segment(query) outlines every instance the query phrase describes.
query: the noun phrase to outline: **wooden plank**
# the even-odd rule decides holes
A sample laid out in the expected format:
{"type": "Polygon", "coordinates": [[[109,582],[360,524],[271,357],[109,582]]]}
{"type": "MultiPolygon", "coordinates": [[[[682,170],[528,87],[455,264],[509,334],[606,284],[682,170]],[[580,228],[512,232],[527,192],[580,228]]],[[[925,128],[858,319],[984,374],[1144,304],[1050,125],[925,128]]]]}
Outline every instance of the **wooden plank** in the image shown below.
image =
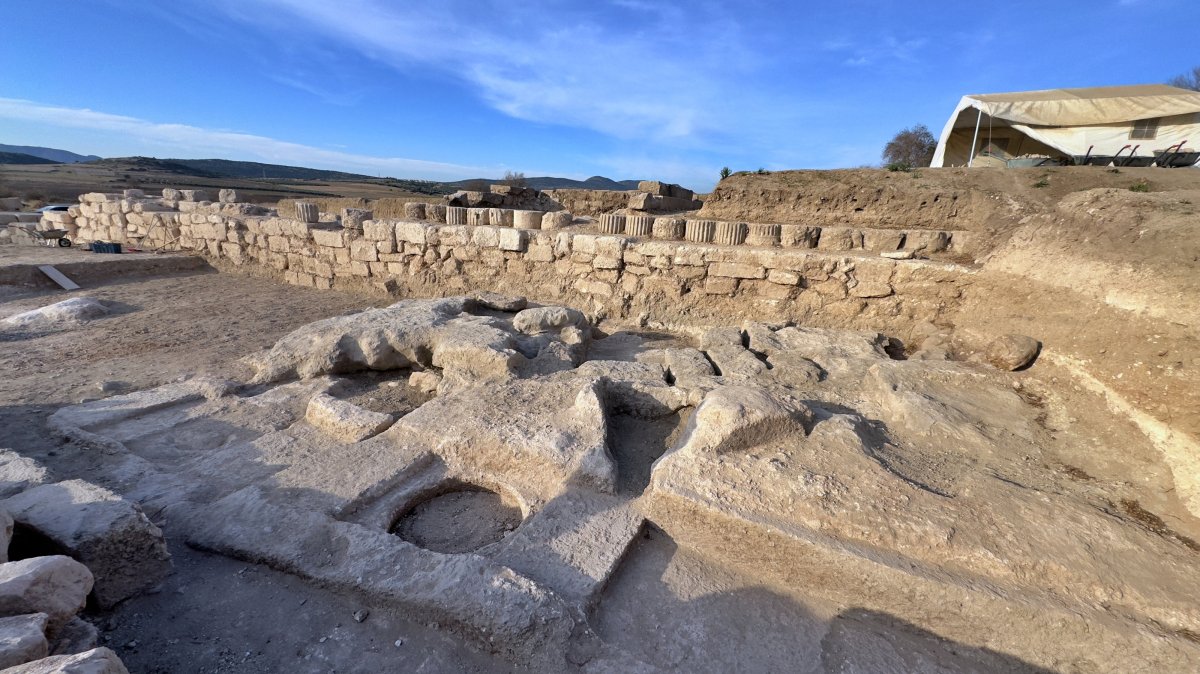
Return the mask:
{"type": "Polygon", "coordinates": [[[81,287],[63,274],[52,265],[41,265],[37,268],[54,281],[65,290],[75,290],[81,287]]]}

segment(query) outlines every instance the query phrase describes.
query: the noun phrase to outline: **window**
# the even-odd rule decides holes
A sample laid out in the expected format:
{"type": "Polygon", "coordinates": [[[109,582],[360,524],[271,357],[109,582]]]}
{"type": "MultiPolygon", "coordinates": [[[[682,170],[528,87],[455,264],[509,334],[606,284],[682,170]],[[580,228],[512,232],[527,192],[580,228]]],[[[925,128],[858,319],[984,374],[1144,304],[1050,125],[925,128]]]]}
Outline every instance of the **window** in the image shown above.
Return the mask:
{"type": "Polygon", "coordinates": [[[1148,140],[1156,138],[1159,122],[1158,118],[1147,119],[1135,121],[1131,129],[1129,136],[1130,139],[1148,140]]]}

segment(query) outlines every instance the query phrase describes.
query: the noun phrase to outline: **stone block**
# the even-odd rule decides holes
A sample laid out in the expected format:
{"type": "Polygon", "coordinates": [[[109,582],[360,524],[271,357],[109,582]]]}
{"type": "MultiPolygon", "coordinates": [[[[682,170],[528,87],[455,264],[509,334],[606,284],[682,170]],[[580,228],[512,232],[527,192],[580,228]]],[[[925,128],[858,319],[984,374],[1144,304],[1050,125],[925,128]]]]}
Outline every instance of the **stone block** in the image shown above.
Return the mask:
{"type": "Polygon", "coordinates": [[[126,199],[140,199],[145,197],[144,191],[140,189],[125,189],[123,192],[123,197],[126,199]]]}
{"type": "Polygon", "coordinates": [[[434,223],[446,223],[447,206],[443,204],[425,204],[425,220],[434,223]]]}
{"type": "Polygon", "coordinates": [[[911,230],[906,233],[903,249],[928,253],[944,252],[950,245],[950,236],[946,231],[924,230],[911,230]]]}
{"type": "Polygon", "coordinates": [[[336,229],[314,228],[311,231],[312,239],[317,246],[333,248],[342,248],[346,247],[348,238],[344,229],[336,229]]]}
{"type": "Polygon", "coordinates": [[[208,194],[203,190],[179,190],[181,201],[196,202],[208,201],[208,194]]]}
{"type": "Polygon", "coordinates": [[[304,223],[316,223],[319,219],[319,211],[317,205],[311,202],[298,201],[294,203],[295,219],[304,223]]]}
{"type": "Polygon", "coordinates": [[[458,207],[452,206],[447,208],[446,219],[446,224],[453,226],[461,226],[467,224],[467,217],[468,209],[463,207],[458,207]]]}
{"type": "Polygon", "coordinates": [[[501,228],[498,233],[499,238],[498,245],[501,251],[525,252],[527,241],[527,233],[523,230],[512,228],[501,228]]]}
{"type": "Polygon", "coordinates": [[[822,227],[816,247],[823,250],[833,250],[837,251],[862,249],[862,233],[859,229],[840,227],[822,227]]]}
{"type": "Polygon", "coordinates": [[[533,230],[541,230],[543,214],[541,211],[521,210],[513,210],[513,226],[518,229],[533,230]]]}
{"type": "Polygon", "coordinates": [[[766,277],[766,271],[764,267],[757,265],[727,262],[718,262],[709,265],[708,272],[709,276],[734,278],[743,279],[762,279],[766,277]]]}
{"type": "Polygon", "coordinates": [[[686,221],[680,218],[666,217],[658,217],[654,219],[652,230],[652,238],[656,239],[671,240],[680,240],[684,238],[685,232],[686,221]]]}
{"type": "Polygon", "coordinates": [[[785,285],[794,286],[800,284],[800,275],[795,272],[777,269],[773,269],[768,271],[766,279],[770,282],[781,285],[785,285]]]}
{"type": "Polygon", "coordinates": [[[43,466],[34,460],[7,449],[0,449],[0,498],[6,498],[31,487],[50,481],[49,473],[43,466]]]}
{"type": "Polygon", "coordinates": [[[34,613],[47,614],[49,627],[53,629],[66,624],[82,609],[93,586],[93,574],[82,564],[64,555],[51,555],[0,564],[0,615],[16,615],[34,613]]]}
{"type": "Polygon", "coordinates": [[[369,262],[378,260],[378,250],[376,246],[376,242],[364,239],[358,239],[350,242],[350,255],[352,260],[369,262]]]}
{"type": "Polygon", "coordinates": [[[626,216],[618,214],[604,214],[599,217],[598,227],[600,232],[606,234],[620,234],[624,232],[626,216]]]}
{"type": "Polygon", "coordinates": [[[404,217],[409,220],[414,220],[418,221],[425,220],[427,215],[427,204],[423,202],[406,202],[403,207],[404,217]]]}
{"type": "Polygon", "coordinates": [[[555,230],[564,228],[569,226],[573,223],[573,218],[572,214],[566,211],[559,211],[555,212],[547,212],[543,215],[541,229],[546,230],[555,230]]]}
{"type": "Polygon", "coordinates": [[[748,246],[765,247],[775,247],[780,245],[781,235],[781,226],[777,224],[752,223],[748,225],[748,230],[745,242],[748,246]]]}
{"type": "Polygon", "coordinates": [[[472,234],[472,243],[481,248],[496,248],[499,244],[499,228],[488,226],[480,226],[473,229],[472,234]]]}
{"type": "Polygon", "coordinates": [[[685,239],[690,242],[705,243],[712,242],[715,235],[716,227],[717,222],[710,220],[687,220],[685,226],[685,239]]]}
{"type": "Polygon", "coordinates": [[[472,226],[489,226],[491,208],[467,208],[467,220],[466,224],[472,226]]]}
{"type": "Polygon", "coordinates": [[[898,230],[876,229],[861,229],[863,240],[862,246],[866,250],[875,252],[888,251],[894,251],[900,249],[905,237],[905,232],[898,230]]]}
{"type": "Polygon", "coordinates": [[[739,222],[718,222],[715,228],[713,241],[719,245],[728,246],[740,245],[745,241],[747,234],[747,224],[739,222]]]}
{"type": "Polygon", "coordinates": [[[239,195],[235,189],[219,189],[218,201],[221,203],[237,203],[239,200],[239,195]]]}
{"type": "Polygon", "coordinates": [[[635,216],[627,216],[625,224],[625,234],[634,237],[648,237],[652,235],[655,218],[643,215],[637,215],[635,216]]]}
{"type": "Polygon", "coordinates": [[[109,608],[121,601],[150,589],[162,582],[171,570],[171,562],[162,533],[142,512],[137,505],[106,489],[80,480],[38,486],[3,501],[0,507],[10,513],[20,528],[36,532],[75,559],[85,564],[94,576],[94,595],[100,607],[109,608]]]}
{"type": "Polygon", "coordinates": [[[392,222],[387,220],[374,220],[368,219],[362,223],[363,236],[365,239],[378,242],[383,241],[395,241],[395,228],[392,222]]]}
{"type": "Polygon", "coordinates": [[[804,248],[809,249],[816,248],[820,232],[819,228],[812,227],[801,225],[780,225],[780,246],[787,248],[804,248]]]}
{"type": "Polygon", "coordinates": [[[510,209],[496,208],[489,208],[489,223],[491,226],[504,227],[513,227],[513,211],[510,209]]]}
{"type": "Polygon", "coordinates": [[[364,223],[373,219],[373,213],[371,210],[358,208],[346,208],[341,211],[340,219],[343,229],[358,231],[364,231],[364,223]]]}

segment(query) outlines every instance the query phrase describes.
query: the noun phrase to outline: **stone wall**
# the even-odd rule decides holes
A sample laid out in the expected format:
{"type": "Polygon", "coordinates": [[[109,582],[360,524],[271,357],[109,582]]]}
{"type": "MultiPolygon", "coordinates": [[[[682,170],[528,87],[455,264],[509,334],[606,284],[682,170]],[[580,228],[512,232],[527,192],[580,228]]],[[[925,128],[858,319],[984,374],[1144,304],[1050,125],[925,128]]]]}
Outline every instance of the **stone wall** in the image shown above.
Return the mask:
{"type": "MultiPolygon", "coordinates": [[[[67,214],[48,214],[55,226],[70,228],[79,244],[95,240],[116,241],[141,248],[194,251],[221,265],[241,267],[252,273],[273,275],[295,285],[320,288],[363,287],[402,295],[439,296],[486,289],[586,307],[595,317],[616,316],[677,325],[733,316],[772,321],[804,320],[812,323],[867,326],[882,319],[907,324],[936,320],[958,297],[974,270],[957,264],[833,252],[816,247],[824,237],[794,232],[779,243],[770,236],[734,245],[587,233],[561,226],[570,220],[569,214],[497,209],[414,209],[427,219],[367,219],[360,229],[334,221],[309,222],[283,217],[246,204],[91,193],[67,214]]],[[[659,217],[652,228],[654,235],[687,236],[684,230],[711,231],[716,227],[684,227],[684,221],[659,217]]],[[[748,233],[745,223],[720,223],[736,233],[748,233]]]]}

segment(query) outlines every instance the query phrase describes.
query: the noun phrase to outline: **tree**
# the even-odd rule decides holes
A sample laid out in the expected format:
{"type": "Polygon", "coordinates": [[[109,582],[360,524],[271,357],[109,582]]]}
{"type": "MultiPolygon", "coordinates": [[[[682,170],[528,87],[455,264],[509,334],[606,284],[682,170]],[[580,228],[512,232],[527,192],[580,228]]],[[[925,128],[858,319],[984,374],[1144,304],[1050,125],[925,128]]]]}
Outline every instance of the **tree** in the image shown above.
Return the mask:
{"type": "Polygon", "coordinates": [[[523,172],[506,171],[506,172],[500,184],[517,187],[523,187],[527,186],[527,181],[523,172]]]}
{"type": "Polygon", "coordinates": [[[1190,73],[1185,73],[1175,77],[1168,81],[1169,85],[1194,91],[1200,91],[1200,65],[1192,69],[1190,73]]]}
{"type": "Polygon", "coordinates": [[[722,168],[720,172],[720,176],[722,180],[729,177],[732,173],[730,168],[726,166],[722,168]]]}
{"type": "Polygon", "coordinates": [[[931,164],[937,145],[937,141],[927,127],[922,123],[897,133],[886,145],[882,155],[885,165],[891,166],[914,167],[926,167],[931,164]]]}

